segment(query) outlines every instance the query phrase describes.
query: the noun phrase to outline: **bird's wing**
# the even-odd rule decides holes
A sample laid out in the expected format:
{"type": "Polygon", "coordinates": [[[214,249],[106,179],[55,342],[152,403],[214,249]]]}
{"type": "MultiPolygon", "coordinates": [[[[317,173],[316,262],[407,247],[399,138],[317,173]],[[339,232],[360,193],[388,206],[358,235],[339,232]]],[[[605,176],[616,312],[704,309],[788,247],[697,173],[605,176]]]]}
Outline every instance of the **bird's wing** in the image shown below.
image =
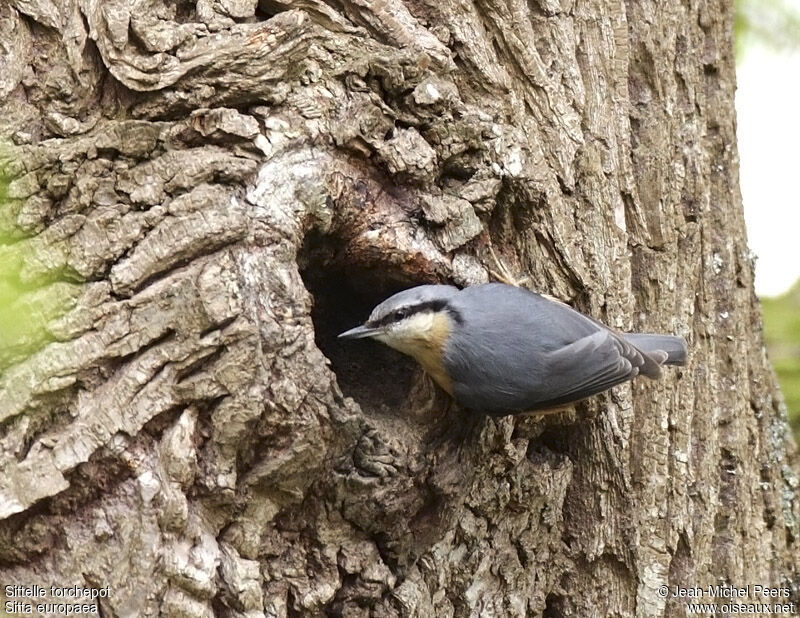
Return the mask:
{"type": "Polygon", "coordinates": [[[453,385],[454,393],[462,404],[474,410],[491,414],[506,414],[512,412],[550,409],[589,397],[637,376],[644,361],[638,350],[608,330],[600,329],[552,352],[534,357],[520,350],[496,348],[496,354],[484,355],[477,375],[471,368],[463,368],[454,375],[453,385]]]}
{"type": "Polygon", "coordinates": [[[460,304],[465,322],[452,339],[444,361],[452,378],[454,394],[463,405],[476,411],[498,414],[527,410],[547,409],[586,398],[632,378],[650,364],[657,366],[653,359],[645,357],[635,346],[601,324],[560,303],[553,302],[519,288],[491,284],[468,289],[473,296],[486,296],[460,304]]]}
{"type": "Polygon", "coordinates": [[[645,359],[640,351],[610,330],[602,329],[594,333],[547,355],[545,363],[546,374],[544,378],[547,385],[547,400],[535,402],[536,407],[547,407],[577,401],[598,393],[637,376],[645,363],[645,359]]]}

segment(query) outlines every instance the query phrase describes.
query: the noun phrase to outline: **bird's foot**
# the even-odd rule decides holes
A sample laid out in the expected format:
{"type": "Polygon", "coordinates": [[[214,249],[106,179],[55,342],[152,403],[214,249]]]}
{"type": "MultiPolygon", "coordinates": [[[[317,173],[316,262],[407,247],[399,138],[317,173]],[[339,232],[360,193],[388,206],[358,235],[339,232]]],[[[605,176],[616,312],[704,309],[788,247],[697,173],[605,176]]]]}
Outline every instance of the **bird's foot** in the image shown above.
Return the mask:
{"type": "Polygon", "coordinates": [[[526,276],[522,278],[516,278],[506,264],[500,259],[491,245],[489,245],[489,250],[495,265],[498,270],[496,271],[489,267],[487,269],[491,276],[503,283],[517,287],[520,287],[530,279],[530,276],[526,276]]]}

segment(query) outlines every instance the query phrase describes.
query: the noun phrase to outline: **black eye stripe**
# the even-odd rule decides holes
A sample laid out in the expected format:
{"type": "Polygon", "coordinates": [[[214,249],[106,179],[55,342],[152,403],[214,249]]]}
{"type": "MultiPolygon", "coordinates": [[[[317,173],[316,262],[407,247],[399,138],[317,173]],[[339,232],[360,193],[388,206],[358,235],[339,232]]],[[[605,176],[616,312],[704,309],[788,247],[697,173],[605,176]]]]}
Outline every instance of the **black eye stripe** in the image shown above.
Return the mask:
{"type": "Polygon", "coordinates": [[[409,306],[401,307],[394,310],[377,320],[371,321],[367,325],[371,327],[385,326],[389,324],[398,322],[416,314],[429,310],[435,312],[447,310],[456,322],[462,323],[462,318],[460,314],[449,306],[445,300],[433,300],[409,306]]]}

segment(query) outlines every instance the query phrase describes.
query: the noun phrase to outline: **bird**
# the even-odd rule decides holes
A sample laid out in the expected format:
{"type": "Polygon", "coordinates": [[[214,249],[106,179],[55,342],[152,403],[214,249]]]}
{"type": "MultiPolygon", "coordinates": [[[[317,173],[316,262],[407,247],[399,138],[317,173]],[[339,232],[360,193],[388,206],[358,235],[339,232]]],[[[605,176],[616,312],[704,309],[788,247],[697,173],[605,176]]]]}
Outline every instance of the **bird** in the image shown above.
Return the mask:
{"type": "Polygon", "coordinates": [[[661,375],[663,365],[685,365],[687,357],[687,344],[682,336],[644,333],[623,334],[553,298],[517,286],[494,282],[462,288],[441,284],[420,285],[396,293],[376,306],[364,324],[338,334],[342,340],[374,339],[414,358],[439,386],[464,408],[493,416],[539,411],[553,411],[595,395],[640,375],[657,380],[661,375]]]}

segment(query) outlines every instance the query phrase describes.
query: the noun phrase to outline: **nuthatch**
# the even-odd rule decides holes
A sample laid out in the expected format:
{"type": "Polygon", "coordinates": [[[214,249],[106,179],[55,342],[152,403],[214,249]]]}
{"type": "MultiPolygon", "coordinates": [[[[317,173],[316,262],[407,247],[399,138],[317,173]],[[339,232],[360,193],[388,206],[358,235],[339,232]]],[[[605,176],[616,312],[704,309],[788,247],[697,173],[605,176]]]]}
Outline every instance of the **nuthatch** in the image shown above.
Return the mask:
{"type": "Polygon", "coordinates": [[[584,399],[640,375],[655,379],[661,376],[661,365],[684,365],[687,354],[685,339],[678,336],[651,334],[620,334],[564,304],[515,286],[497,282],[461,289],[447,285],[422,285],[397,293],[375,307],[365,324],[340,334],[343,339],[372,338],[415,358],[429,375],[464,407],[474,411],[495,415],[555,408],[584,399]]]}

